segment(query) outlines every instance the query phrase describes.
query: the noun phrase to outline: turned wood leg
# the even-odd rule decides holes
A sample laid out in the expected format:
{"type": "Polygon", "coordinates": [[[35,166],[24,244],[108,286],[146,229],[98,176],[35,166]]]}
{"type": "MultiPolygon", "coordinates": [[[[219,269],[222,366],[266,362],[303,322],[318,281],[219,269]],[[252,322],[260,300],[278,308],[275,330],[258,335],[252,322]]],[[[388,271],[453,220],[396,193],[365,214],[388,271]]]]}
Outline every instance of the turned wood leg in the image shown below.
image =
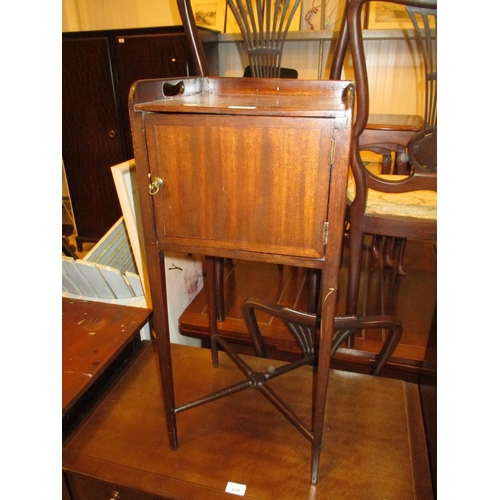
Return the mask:
{"type": "Polygon", "coordinates": [[[218,348],[217,343],[214,337],[217,332],[217,292],[216,288],[217,280],[216,264],[217,258],[208,256],[205,256],[204,260],[207,291],[208,309],[209,325],[210,343],[212,355],[212,363],[214,367],[218,367],[218,348]]]}
{"type": "Polygon", "coordinates": [[[217,321],[221,322],[225,320],[225,313],[224,290],[224,258],[219,258],[214,258],[214,277],[215,281],[214,288],[216,300],[217,321]]]}
{"type": "Polygon", "coordinates": [[[403,264],[404,258],[407,239],[406,238],[402,238],[398,240],[397,257],[396,261],[397,269],[397,274],[400,276],[406,276],[406,272],[403,269],[403,264]]]}
{"type": "MultiPolygon", "coordinates": [[[[347,290],[346,309],[346,315],[357,315],[358,301],[359,293],[363,251],[363,242],[364,234],[361,228],[359,229],[353,226],[351,226],[349,238],[349,255],[348,278],[347,290]]],[[[347,341],[348,347],[352,347],[354,343],[354,339],[351,336],[347,341]]]]}
{"type": "Polygon", "coordinates": [[[321,276],[321,271],[318,269],[307,269],[308,289],[308,294],[307,298],[308,302],[308,308],[307,312],[314,314],[318,313],[318,302],[320,290],[321,276]]]}

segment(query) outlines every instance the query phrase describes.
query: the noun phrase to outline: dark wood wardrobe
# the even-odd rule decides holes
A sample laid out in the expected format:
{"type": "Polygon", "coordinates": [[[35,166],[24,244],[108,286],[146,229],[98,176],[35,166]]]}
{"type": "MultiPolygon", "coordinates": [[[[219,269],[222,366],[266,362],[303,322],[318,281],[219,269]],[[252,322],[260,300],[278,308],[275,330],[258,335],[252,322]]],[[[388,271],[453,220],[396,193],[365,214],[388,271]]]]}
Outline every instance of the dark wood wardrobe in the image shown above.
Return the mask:
{"type": "MultiPolygon", "coordinates": [[[[110,167],[134,157],[127,108],[128,92],[135,80],[194,75],[192,60],[182,26],[167,27],[62,33],[62,154],[77,232],[77,244],[79,251],[84,242],[97,242],[118,219],[122,215],[110,167]]],[[[218,73],[217,34],[209,30],[200,30],[213,75],[218,73]]]]}

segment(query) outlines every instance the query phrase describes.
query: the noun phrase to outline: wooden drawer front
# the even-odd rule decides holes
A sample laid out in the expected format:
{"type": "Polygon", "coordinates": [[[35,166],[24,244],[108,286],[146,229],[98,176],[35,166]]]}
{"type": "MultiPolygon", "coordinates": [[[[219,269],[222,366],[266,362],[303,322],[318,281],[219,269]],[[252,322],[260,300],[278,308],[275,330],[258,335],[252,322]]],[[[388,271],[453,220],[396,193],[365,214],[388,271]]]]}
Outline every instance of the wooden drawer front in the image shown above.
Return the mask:
{"type": "Polygon", "coordinates": [[[73,500],[167,500],[167,497],[163,497],[139,491],[132,488],[128,488],[86,476],[75,474],[68,474],[67,476],[73,500]]]}
{"type": "Polygon", "coordinates": [[[146,116],[146,127],[151,175],[162,179],[164,183],[158,194],[153,197],[158,240],[167,244],[222,248],[321,259],[324,254],[323,230],[327,215],[330,174],[330,150],[333,137],[333,120],[322,118],[294,118],[250,116],[244,118],[227,115],[154,114],[146,116]]]}

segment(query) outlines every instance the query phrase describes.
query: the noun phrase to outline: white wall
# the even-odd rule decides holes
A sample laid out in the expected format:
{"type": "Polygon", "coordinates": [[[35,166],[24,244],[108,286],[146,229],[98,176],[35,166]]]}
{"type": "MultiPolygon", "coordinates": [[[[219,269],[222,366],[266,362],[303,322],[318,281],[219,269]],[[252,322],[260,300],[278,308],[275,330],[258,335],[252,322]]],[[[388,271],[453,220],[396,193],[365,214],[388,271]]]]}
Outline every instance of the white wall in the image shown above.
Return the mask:
{"type": "Polygon", "coordinates": [[[182,24],[175,0],[62,0],[62,31],[80,31],[135,28],[177,25],[182,24]]]}
{"type": "MultiPolygon", "coordinates": [[[[370,86],[370,113],[423,114],[423,100],[424,92],[423,69],[415,47],[415,42],[402,39],[379,39],[368,40],[365,44],[370,86]]],[[[173,25],[182,25],[175,0],[63,0],[62,18],[64,31],[78,31],[134,28],[173,25]]],[[[321,45],[318,39],[306,40],[302,37],[298,40],[292,36],[286,41],[283,59],[283,66],[298,69],[300,79],[327,79],[331,62],[333,47],[330,39],[325,39],[321,45]]],[[[222,35],[219,47],[219,76],[241,76],[247,60],[240,43],[223,41],[226,36],[222,35]]],[[[353,74],[347,63],[345,77],[352,80],[353,74]]]]}
{"type": "MultiPolygon", "coordinates": [[[[417,49],[415,40],[395,39],[372,39],[365,42],[367,66],[370,88],[370,113],[423,114],[424,108],[424,91],[425,85],[422,61],[417,49]]],[[[331,40],[325,38],[322,49],[319,40],[286,40],[284,49],[282,66],[297,69],[300,79],[328,79],[334,48],[331,40]]],[[[246,62],[242,43],[232,42],[219,43],[219,59],[220,75],[225,76],[237,77],[242,75],[246,62]]],[[[354,79],[353,68],[347,61],[343,78],[354,79]]]]}

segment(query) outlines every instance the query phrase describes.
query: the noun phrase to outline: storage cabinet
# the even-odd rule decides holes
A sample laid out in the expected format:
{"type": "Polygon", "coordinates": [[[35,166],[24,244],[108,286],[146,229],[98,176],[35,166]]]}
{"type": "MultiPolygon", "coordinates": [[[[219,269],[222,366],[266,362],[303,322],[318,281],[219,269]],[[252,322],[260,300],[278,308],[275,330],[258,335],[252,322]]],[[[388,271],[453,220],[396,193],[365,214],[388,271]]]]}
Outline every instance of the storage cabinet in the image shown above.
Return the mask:
{"type": "Polygon", "coordinates": [[[115,87],[110,65],[110,45],[108,36],[89,37],[64,39],[62,46],[62,152],[78,236],[77,241],[80,251],[82,243],[88,241],[97,242],[121,215],[118,199],[109,167],[126,159],[126,151],[121,121],[116,104],[115,87]]]}
{"type": "MultiPolygon", "coordinates": [[[[133,157],[133,152],[127,106],[129,89],[136,80],[163,77],[187,76],[193,74],[193,64],[182,27],[164,27],[139,29],[63,33],[62,50],[62,152],[77,230],[77,244],[80,250],[83,242],[97,242],[121,215],[119,203],[111,173],[110,167],[133,157]]],[[[207,30],[203,32],[208,54],[213,59],[217,52],[210,46],[212,33],[207,30]]]]}
{"type": "MultiPolygon", "coordinates": [[[[316,485],[317,481],[330,360],[344,224],[345,203],[354,93],[351,82],[259,79],[255,78],[188,78],[180,80],[151,80],[138,82],[130,96],[138,188],[145,241],[155,243],[145,246],[154,313],[153,320],[160,351],[160,363],[172,450],[176,448],[176,426],[171,369],[166,286],[164,278],[164,251],[179,251],[205,255],[208,297],[208,314],[213,346],[221,341],[217,334],[214,257],[250,260],[318,269],[322,270],[320,341],[314,417],[310,439],[312,444],[311,483],[316,485]]],[[[213,365],[217,366],[217,353],[213,350],[213,365]]]]}

